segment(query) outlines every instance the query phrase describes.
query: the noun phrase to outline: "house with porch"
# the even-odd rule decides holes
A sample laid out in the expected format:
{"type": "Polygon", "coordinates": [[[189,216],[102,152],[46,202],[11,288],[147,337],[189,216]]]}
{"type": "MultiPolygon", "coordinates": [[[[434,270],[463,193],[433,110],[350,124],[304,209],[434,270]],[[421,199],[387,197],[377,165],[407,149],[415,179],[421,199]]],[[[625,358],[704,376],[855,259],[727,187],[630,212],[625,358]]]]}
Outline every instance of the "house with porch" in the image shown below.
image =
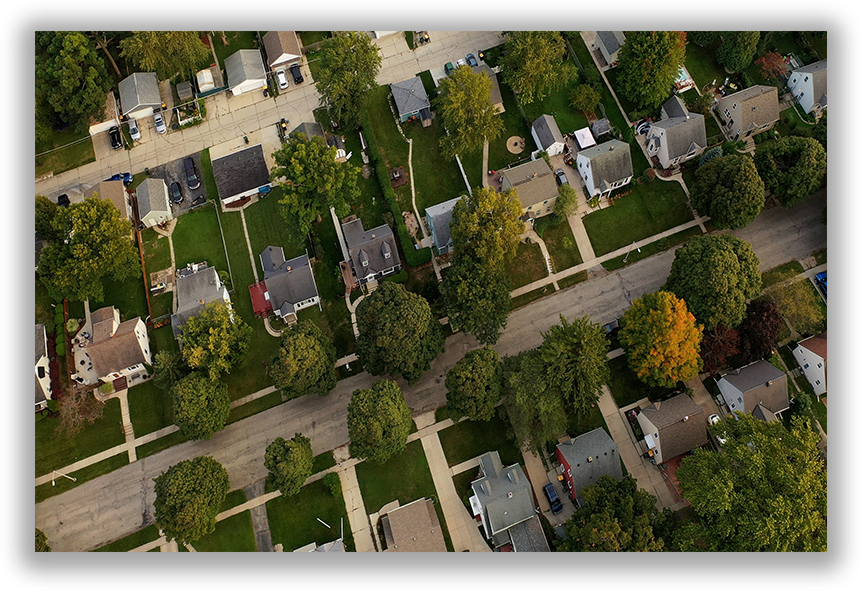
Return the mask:
{"type": "Polygon", "coordinates": [[[256,49],[240,49],[226,58],[224,62],[228,86],[234,97],[266,86],[267,79],[260,51],[256,49]]]}
{"type": "Polygon", "coordinates": [[[386,276],[399,272],[402,267],[394,235],[387,223],[369,230],[364,230],[361,219],[354,216],[350,216],[341,221],[342,234],[345,240],[348,257],[347,263],[350,267],[353,280],[353,287],[375,282],[386,276]]]}
{"type": "Polygon", "coordinates": [[[386,552],[446,552],[447,550],[433,501],[424,497],[392,510],[380,517],[380,521],[386,543],[386,552]]]}
{"type": "Polygon", "coordinates": [[[614,139],[578,152],[576,157],[575,166],[585,185],[587,197],[601,197],[609,195],[613,190],[621,187],[631,182],[633,175],[633,170],[630,147],[628,143],[614,139]]]}
{"type": "Polygon", "coordinates": [[[156,108],[161,108],[162,102],[156,74],[151,72],[146,73],[136,72],[119,82],[118,87],[120,106],[123,117],[138,119],[153,116],[156,108]]]}
{"type": "Polygon", "coordinates": [[[596,45],[608,66],[612,68],[617,65],[619,51],[624,44],[626,37],[622,31],[598,31],[596,35],[596,45]]]}
{"type": "Polygon", "coordinates": [[[744,140],[751,136],[771,129],[779,119],[778,90],[773,86],[755,85],[722,98],[718,105],[718,113],[723,122],[722,130],[726,138],[730,141],[744,140]]]}
{"type": "Polygon", "coordinates": [[[827,108],[827,60],[824,59],[792,71],[787,80],[787,87],[799,105],[806,113],[815,116],[827,108]]]}
{"type": "Polygon", "coordinates": [[[302,57],[301,47],[295,31],[268,31],[263,37],[263,46],[266,56],[268,65],[270,70],[282,69],[288,67],[293,63],[299,62],[302,57]]]}
{"type": "Polygon", "coordinates": [[[716,382],[722,397],[732,413],[746,412],[764,421],[773,421],[780,417],[782,412],[789,409],[788,387],[786,373],[764,360],[760,360],[722,375],[716,382]]]}
{"type": "Polygon", "coordinates": [[[562,477],[570,497],[573,501],[580,502],[580,493],[582,488],[596,483],[601,476],[609,475],[619,481],[622,477],[621,461],[616,443],[602,427],[593,430],[558,444],[555,451],[555,457],[562,467],[563,472],[562,477]]]}
{"type": "Polygon", "coordinates": [[[164,180],[150,177],[145,179],[137,188],[136,195],[139,220],[148,228],[170,221],[173,217],[168,194],[168,189],[164,180]]]}
{"type": "Polygon", "coordinates": [[[269,169],[266,162],[262,145],[256,144],[213,159],[212,164],[213,174],[223,208],[241,206],[247,202],[252,196],[258,194],[261,188],[272,186],[269,176],[269,169]]]}
{"type": "Polygon", "coordinates": [[[231,299],[226,286],[221,281],[215,268],[209,266],[205,263],[188,264],[186,268],[177,270],[175,285],[177,308],[175,312],[171,317],[171,325],[174,336],[181,344],[181,330],[186,321],[199,313],[210,303],[216,301],[221,301],[230,308],[231,304],[231,299]]]}
{"type": "Polygon", "coordinates": [[[43,324],[35,324],[35,352],[34,356],[35,376],[35,412],[38,412],[46,408],[52,394],[49,367],[46,332],[43,324]]]}
{"type": "Polygon", "coordinates": [[[549,156],[555,156],[563,152],[565,145],[565,139],[561,133],[554,117],[550,115],[543,114],[534,121],[531,127],[531,134],[536,144],[539,151],[546,151],[549,156]]]}
{"type": "Polygon", "coordinates": [[[684,162],[700,156],[707,146],[704,115],[689,112],[680,96],[674,95],[661,107],[661,119],[650,126],[646,141],[647,152],[651,159],[655,157],[664,169],[679,165],[684,162]]]}
{"type": "Polygon", "coordinates": [[[312,267],[307,253],[289,260],[285,260],[283,248],[279,246],[269,246],[259,255],[264,273],[264,280],[249,287],[254,314],[265,317],[272,313],[288,324],[296,324],[298,311],[316,304],[322,310],[312,267]]]}
{"type": "Polygon", "coordinates": [[[389,85],[401,123],[417,118],[421,119],[423,127],[431,126],[430,102],[421,79],[418,76],[407,80],[389,85]]]}
{"type": "Polygon", "coordinates": [[[91,312],[86,324],[92,328],[91,336],[86,344],[85,349],[96,375],[102,383],[113,383],[115,391],[132,387],[141,383],[150,377],[147,367],[152,365],[152,357],[146,325],[140,317],[121,322],[119,312],[113,305],[91,312]]]}
{"type": "Polygon", "coordinates": [[[97,195],[100,199],[101,198],[112,202],[122,217],[134,223],[134,217],[130,195],[127,193],[122,181],[101,181],[89,189],[84,191],[84,199],[97,195]]]}
{"type": "Polygon", "coordinates": [[[452,219],[452,215],[455,205],[463,196],[460,196],[439,204],[426,208],[426,223],[431,232],[432,241],[439,255],[446,254],[452,251],[453,247],[453,243],[450,232],[450,224],[452,219]]]}
{"type": "Polygon", "coordinates": [[[806,378],[811,385],[815,394],[818,398],[827,392],[826,376],[827,378],[827,330],[822,333],[802,340],[793,351],[793,355],[806,378]]]}
{"type": "Polygon", "coordinates": [[[648,455],[657,465],[673,459],[707,443],[708,439],[707,428],[707,419],[703,409],[686,394],[679,394],[663,401],[658,401],[637,413],[637,421],[643,433],[648,455]]]}
{"type": "Polygon", "coordinates": [[[502,171],[502,181],[501,190],[514,189],[520,202],[522,210],[522,219],[529,220],[551,214],[559,193],[558,187],[553,172],[543,158],[538,159],[502,171]]]}

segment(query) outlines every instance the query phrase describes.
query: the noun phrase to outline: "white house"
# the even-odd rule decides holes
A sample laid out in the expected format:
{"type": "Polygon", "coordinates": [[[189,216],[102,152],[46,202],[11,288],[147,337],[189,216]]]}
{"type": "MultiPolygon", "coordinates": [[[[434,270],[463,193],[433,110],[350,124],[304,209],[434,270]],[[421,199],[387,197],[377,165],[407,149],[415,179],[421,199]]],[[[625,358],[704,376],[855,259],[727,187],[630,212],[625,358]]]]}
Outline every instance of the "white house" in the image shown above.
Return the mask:
{"type": "Polygon", "coordinates": [[[302,309],[316,305],[322,310],[321,302],[309,258],[307,253],[289,260],[285,259],[283,248],[279,246],[269,246],[259,255],[264,273],[264,280],[250,287],[250,291],[254,313],[266,316],[270,311],[289,324],[297,323],[297,313],[302,309]]]}
{"type": "Polygon", "coordinates": [[[827,107],[827,60],[824,59],[793,71],[788,78],[787,86],[794,98],[808,114],[816,115],[827,107]]]}
{"type": "Polygon", "coordinates": [[[50,381],[46,334],[44,325],[36,323],[35,328],[35,398],[35,411],[40,411],[47,407],[47,401],[50,400],[52,395],[50,381]]]}
{"type": "Polygon", "coordinates": [[[562,153],[565,146],[565,140],[559,129],[554,117],[550,115],[543,114],[534,121],[531,128],[531,134],[536,144],[539,151],[545,150],[549,156],[554,156],[562,153]]]}
{"type": "Polygon", "coordinates": [[[153,178],[147,178],[138,186],[136,193],[139,219],[146,227],[150,227],[167,222],[173,218],[168,195],[168,190],[164,180],[153,178]]]}
{"type": "Polygon", "coordinates": [[[585,184],[588,197],[601,196],[627,184],[632,180],[633,170],[629,143],[614,139],[578,152],[576,160],[576,167],[585,184]]]}
{"type": "Polygon", "coordinates": [[[152,358],[147,330],[143,321],[138,317],[121,323],[119,311],[112,306],[97,310],[90,315],[89,322],[92,326],[92,337],[85,349],[96,374],[101,382],[110,383],[125,377],[125,387],[132,387],[150,377],[146,365],[152,365],[152,358]]]}
{"type": "Polygon", "coordinates": [[[256,49],[240,49],[224,60],[229,89],[233,95],[239,95],[245,92],[249,92],[259,88],[263,88],[266,84],[266,76],[260,51],[256,49]]]}
{"type": "Polygon", "coordinates": [[[618,58],[619,51],[625,42],[625,34],[621,31],[598,31],[596,37],[596,44],[609,67],[615,66],[618,58]]]}
{"type": "Polygon", "coordinates": [[[793,351],[793,355],[802,371],[809,382],[818,398],[827,391],[826,377],[827,371],[827,331],[818,335],[807,338],[799,342],[797,347],[793,351]]]}
{"type": "Polygon", "coordinates": [[[684,103],[678,96],[674,95],[661,107],[661,119],[650,126],[647,136],[647,152],[650,157],[657,157],[663,168],[669,168],[699,156],[706,147],[707,143],[704,118],[701,114],[689,112],[684,103]]]}

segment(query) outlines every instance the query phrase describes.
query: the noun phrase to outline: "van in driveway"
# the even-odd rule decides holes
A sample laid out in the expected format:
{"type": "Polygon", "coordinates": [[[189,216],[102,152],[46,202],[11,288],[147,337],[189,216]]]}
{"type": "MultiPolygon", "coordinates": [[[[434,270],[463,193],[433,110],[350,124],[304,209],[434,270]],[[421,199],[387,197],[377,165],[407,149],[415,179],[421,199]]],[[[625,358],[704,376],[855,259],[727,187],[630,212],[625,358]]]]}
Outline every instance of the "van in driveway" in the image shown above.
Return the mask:
{"type": "Polygon", "coordinates": [[[562,504],[553,486],[553,484],[549,483],[544,486],[543,489],[544,492],[549,501],[553,515],[562,511],[562,504]]]}

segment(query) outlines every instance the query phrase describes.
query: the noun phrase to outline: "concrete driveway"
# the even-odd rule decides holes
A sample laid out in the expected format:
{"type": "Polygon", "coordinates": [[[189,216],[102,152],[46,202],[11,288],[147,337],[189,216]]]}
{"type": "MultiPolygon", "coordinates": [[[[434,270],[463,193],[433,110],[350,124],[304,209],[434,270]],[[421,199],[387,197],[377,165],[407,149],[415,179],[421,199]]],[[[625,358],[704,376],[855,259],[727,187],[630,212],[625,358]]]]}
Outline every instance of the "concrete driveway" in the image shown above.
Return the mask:
{"type": "Polygon", "coordinates": [[[206,193],[205,186],[202,179],[202,171],[200,159],[200,153],[187,155],[193,159],[195,165],[196,173],[200,182],[200,186],[193,190],[189,188],[184,165],[185,157],[174,160],[166,164],[154,167],[150,171],[150,177],[164,180],[169,189],[172,182],[177,182],[180,186],[183,197],[183,201],[179,204],[171,202],[171,206],[174,217],[181,215],[190,209],[192,203],[197,197],[202,196],[206,197],[206,193]]]}

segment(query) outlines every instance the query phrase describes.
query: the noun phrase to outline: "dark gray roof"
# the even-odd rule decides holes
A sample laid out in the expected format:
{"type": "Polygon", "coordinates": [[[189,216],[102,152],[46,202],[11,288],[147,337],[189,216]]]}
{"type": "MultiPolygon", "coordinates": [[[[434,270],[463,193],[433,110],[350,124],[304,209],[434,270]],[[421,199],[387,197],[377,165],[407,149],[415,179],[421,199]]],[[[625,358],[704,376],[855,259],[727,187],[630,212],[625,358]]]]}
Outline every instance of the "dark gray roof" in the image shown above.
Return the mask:
{"type": "Polygon", "coordinates": [[[224,200],[245,192],[269,184],[269,171],[266,163],[262,146],[258,144],[212,160],[213,173],[219,194],[220,199],[224,200]]]}
{"type": "Polygon", "coordinates": [[[260,256],[264,272],[265,282],[273,309],[279,309],[283,316],[295,312],[295,305],[301,302],[318,296],[312,268],[307,254],[285,261],[282,247],[269,246],[260,256]]]}
{"type": "Polygon", "coordinates": [[[641,411],[658,430],[662,459],[666,461],[688,452],[707,443],[707,425],[703,409],[685,394],[679,394],[667,400],[654,403],[641,411]]]}
{"type": "Polygon", "coordinates": [[[508,532],[515,552],[550,552],[550,548],[547,540],[545,536],[540,522],[538,516],[534,515],[529,519],[509,528],[508,532]]]}
{"type": "Polygon", "coordinates": [[[756,85],[722,98],[719,104],[719,112],[724,116],[723,112],[726,107],[735,123],[734,128],[740,127],[742,133],[778,120],[779,116],[779,108],[777,87],[771,86],[756,85]],[[733,103],[737,103],[737,109],[732,108],[733,103]]]}
{"type": "Polygon", "coordinates": [[[492,83],[490,97],[492,105],[501,105],[503,101],[499,85],[496,74],[490,67],[485,64],[481,64],[472,68],[473,72],[478,74],[478,73],[483,72],[490,78],[492,83]]]}
{"type": "Polygon", "coordinates": [[[463,197],[461,196],[455,198],[439,204],[426,208],[426,218],[431,226],[434,228],[437,242],[436,246],[440,249],[450,245],[452,241],[450,231],[450,225],[455,204],[463,197]]]}
{"type": "Polygon", "coordinates": [[[287,63],[301,58],[301,51],[295,31],[269,31],[263,37],[263,44],[270,67],[280,63],[287,63]],[[281,59],[285,54],[297,57],[288,57],[285,59],[281,59]]]}
{"type": "Polygon", "coordinates": [[[502,190],[515,188],[522,207],[526,208],[537,203],[552,199],[558,196],[558,188],[552,172],[543,158],[538,159],[503,171],[502,190]]]}
{"type": "Polygon", "coordinates": [[[827,107],[827,60],[822,60],[808,65],[793,71],[797,73],[811,74],[813,78],[813,96],[818,103],[823,107],[827,107]]]}
{"type": "Polygon", "coordinates": [[[483,476],[472,482],[471,486],[482,507],[492,535],[497,534],[533,516],[535,511],[532,489],[520,465],[503,467],[497,450],[482,455],[479,460],[483,476]]]}
{"type": "Polygon", "coordinates": [[[46,331],[43,324],[35,324],[35,336],[34,359],[34,365],[39,362],[42,357],[47,357],[46,331]]]}
{"type": "Polygon", "coordinates": [[[540,142],[539,149],[546,149],[557,143],[564,143],[564,139],[561,133],[554,117],[550,115],[543,114],[533,122],[532,127],[536,134],[540,142]]]}
{"type": "Polygon", "coordinates": [[[729,373],[723,375],[723,378],[736,388],[743,393],[756,389],[766,384],[767,382],[777,380],[785,376],[785,373],[768,362],[764,360],[760,360],[756,362],[734,370],[729,373]]]}
{"type": "Polygon", "coordinates": [[[392,230],[386,223],[370,230],[364,230],[361,219],[356,219],[342,225],[342,230],[349,249],[349,255],[353,265],[355,275],[359,279],[399,265],[400,259],[392,230]],[[368,261],[367,266],[363,266],[362,261],[368,261]],[[388,252],[389,258],[384,255],[388,252]]]}
{"type": "Polygon", "coordinates": [[[762,405],[758,403],[752,413],[753,416],[763,421],[767,422],[771,422],[777,420],[777,418],[775,414],[767,408],[762,405]]]}
{"type": "Polygon", "coordinates": [[[227,293],[226,289],[220,280],[215,267],[207,267],[196,272],[178,276],[175,281],[175,289],[177,293],[177,311],[171,316],[171,324],[175,337],[179,334],[181,326],[191,317],[197,314],[209,303],[216,300],[223,300],[227,293]]]}
{"type": "Polygon", "coordinates": [[[313,136],[318,136],[325,139],[325,135],[322,126],[316,122],[303,122],[291,131],[290,134],[297,132],[305,134],[306,138],[310,140],[313,136]]]}
{"type": "Polygon", "coordinates": [[[146,178],[136,189],[139,217],[142,218],[151,212],[155,211],[160,212],[171,212],[170,204],[168,199],[167,186],[164,180],[155,178],[146,178]]]}
{"type": "Polygon", "coordinates": [[[161,97],[158,86],[158,81],[155,73],[147,73],[135,72],[118,83],[118,87],[120,100],[123,114],[128,114],[138,109],[152,107],[160,107],[162,103],[161,97]]]}
{"type": "Polygon", "coordinates": [[[260,51],[257,49],[240,49],[226,58],[224,62],[230,88],[234,88],[248,80],[265,80],[265,73],[260,51]]]}
{"type": "Polygon", "coordinates": [[[597,31],[597,35],[598,39],[610,55],[616,52],[621,48],[625,41],[625,34],[621,31],[597,31]]]}
{"type": "Polygon", "coordinates": [[[430,108],[430,103],[421,80],[418,76],[407,80],[389,85],[398,110],[399,116],[416,112],[426,108],[430,108]]]}
{"type": "Polygon", "coordinates": [[[591,129],[593,136],[597,138],[599,136],[610,132],[611,128],[608,119],[603,118],[597,120],[593,122],[591,129]]]}
{"type": "MultiPolygon", "coordinates": [[[[673,159],[691,152],[693,147],[702,148],[706,147],[705,121],[703,115],[696,113],[690,113],[678,97],[674,95],[662,108],[663,114],[668,116],[657,122],[653,123],[651,127],[665,129],[665,136],[664,140],[667,144],[668,158],[673,159]]],[[[650,135],[654,134],[651,130],[650,135]]]]}
{"type": "Polygon", "coordinates": [[[662,105],[662,119],[667,119],[677,117],[686,117],[689,113],[689,112],[681,98],[678,95],[674,95],[662,105]]]}
{"type": "Polygon", "coordinates": [[[603,182],[609,184],[624,179],[633,175],[633,170],[629,143],[614,139],[578,152],[578,156],[583,156],[590,160],[593,178],[593,186],[599,188],[603,182]]]}
{"type": "Polygon", "coordinates": [[[330,135],[326,140],[326,144],[331,147],[335,147],[338,150],[345,150],[344,142],[341,136],[337,135],[330,135]]]}
{"type": "Polygon", "coordinates": [[[580,492],[583,487],[596,483],[601,476],[607,474],[618,480],[622,480],[622,471],[618,449],[616,444],[603,428],[600,427],[556,446],[570,466],[576,496],[580,496],[580,492]]]}
{"type": "Polygon", "coordinates": [[[176,89],[179,100],[186,100],[191,99],[194,95],[194,91],[192,86],[189,81],[183,81],[176,84],[176,89]]]}

